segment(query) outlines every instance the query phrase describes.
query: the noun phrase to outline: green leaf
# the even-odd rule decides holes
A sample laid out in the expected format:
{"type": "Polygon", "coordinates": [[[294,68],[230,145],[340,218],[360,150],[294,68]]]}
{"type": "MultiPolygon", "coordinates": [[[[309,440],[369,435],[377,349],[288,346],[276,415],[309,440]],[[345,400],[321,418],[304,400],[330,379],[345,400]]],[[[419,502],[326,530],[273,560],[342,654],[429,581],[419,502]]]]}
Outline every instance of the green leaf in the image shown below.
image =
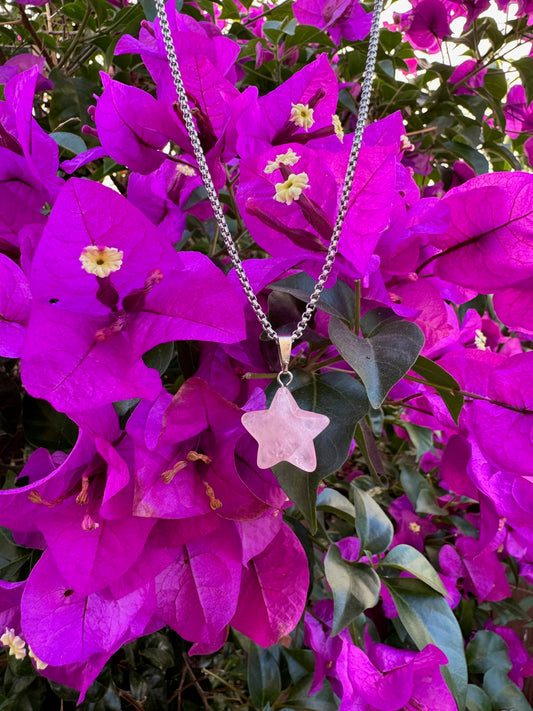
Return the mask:
{"type": "Polygon", "coordinates": [[[155,4],[155,0],[139,0],[140,3],[144,11],[145,16],[148,21],[151,22],[156,18],[157,14],[156,6],[155,4]]]}
{"type": "Polygon", "coordinates": [[[347,521],[354,526],[355,522],[355,509],[352,503],[340,492],[331,488],[325,488],[320,493],[317,499],[316,506],[317,510],[325,511],[347,521]]]}
{"type": "MultiPolygon", "coordinates": [[[[316,532],[316,502],[318,486],[322,478],[334,472],[343,465],[349,453],[356,424],[367,413],[369,405],[363,386],[348,374],[342,373],[329,373],[313,378],[296,377],[290,388],[300,408],[327,415],[330,419],[330,424],[314,441],[317,458],[317,467],[314,472],[306,473],[286,461],[275,465],[272,470],[286,494],[295,504],[305,517],[312,532],[316,532]]],[[[275,392],[275,386],[269,389],[271,393],[275,392]]]]}
{"type": "Polygon", "coordinates": [[[26,395],[23,399],[23,415],[22,419],[26,437],[29,442],[36,447],[44,447],[53,452],[59,450],[70,451],[75,444],[78,434],[78,426],[64,414],[57,412],[47,401],[26,395]]]}
{"type": "Polygon", "coordinates": [[[326,579],[332,591],[334,602],[334,615],[332,629],[332,635],[336,635],[341,631],[365,610],[375,606],[379,601],[381,586],[379,577],[370,565],[350,562],[343,559],[339,547],[334,544],[330,546],[324,562],[326,579]]]}
{"type": "Polygon", "coordinates": [[[18,582],[21,578],[20,573],[25,564],[30,562],[33,552],[32,550],[15,544],[11,539],[11,534],[0,529],[0,579],[10,582],[18,582]]]}
{"type": "Polygon", "coordinates": [[[506,672],[496,668],[492,668],[485,674],[483,682],[483,688],[491,700],[493,710],[510,711],[532,711],[532,708],[518,687],[507,676],[506,672]]]}
{"type": "Polygon", "coordinates": [[[500,69],[494,68],[489,68],[483,80],[483,87],[495,98],[500,101],[507,95],[507,85],[505,72],[500,69]]]}
{"type": "Polygon", "coordinates": [[[252,643],[248,651],[247,679],[250,696],[255,706],[259,709],[263,709],[267,703],[273,704],[278,697],[281,691],[281,678],[279,666],[279,647],[275,646],[274,647],[265,649],[260,647],[256,644],[252,643]]]}
{"type": "Polygon", "coordinates": [[[334,48],[335,46],[329,35],[313,26],[301,25],[297,25],[292,36],[288,36],[284,43],[286,50],[294,46],[305,47],[312,43],[319,44],[321,47],[334,48]]]}
{"type": "Polygon", "coordinates": [[[158,648],[148,648],[140,651],[140,654],[148,660],[154,666],[164,671],[173,667],[175,663],[173,655],[169,650],[158,648]]]}
{"type": "Polygon", "coordinates": [[[77,23],[81,22],[84,16],[85,12],[86,5],[82,2],[77,1],[75,2],[70,2],[64,3],[61,9],[62,14],[72,19],[77,23]]]}
{"type": "Polygon", "coordinates": [[[387,307],[377,307],[366,312],[360,320],[360,327],[362,335],[366,337],[371,337],[376,330],[382,325],[386,323],[400,322],[403,319],[397,315],[393,310],[387,307]]]}
{"type": "Polygon", "coordinates": [[[308,649],[302,649],[288,648],[281,646],[281,652],[286,661],[291,681],[295,684],[307,676],[313,674],[314,666],[314,653],[308,649]]]}
{"type": "Polygon", "coordinates": [[[90,119],[86,109],[94,102],[94,93],[100,88],[83,77],[68,78],[58,69],[53,69],[50,73],[50,79],[55,82],[50,105],[49,120],[51,128],[55,129],[69,119],[73,120],[71,125],[77,125],[89,123],[90,119]]]}
{"type": "Polygon", "coordinates": [[[159,344],[143,355],[143,361],[146,366],[155,369],[162,375],[165,373],[174,355],[174,342],[169,342],[167,343],[159,344]]]}
{"type": "Polygon", "coordinates": [[[385,419],[383,410],[382,408],[376,409],[371,408],[369,412],[369,417],[372,433],[376,438],[380,438],[383,433],[385,419]]]}
{"type": "Polygon", "coordinates": [[[407,421],[400,421],[399,426],[406,430],[416,451],[416,462],[426,453],[434,450],[433,432],[431,429],[417,425],[407,421]]]}
{"type": "Polygon", "coordinates": [[[477,175],[485,174],[489,172],[490,168],[489,162],[483,154],[479,151],[458,140],[452,140],[444,143],[445,148],[449,151],[456,157],[464,160],[473,168],[477,175]]]}
{"type": "Polygon", "coordinates": [[[352,488],[354,498],[355,512],[355,526],[358,538],[360,539],[362,550],[367,551],[372,554],[383,553],[390,545],[394,532],[393,526],[390,520],[376,501],[366,492],[354,485],[352,488]]]}
{"type": "Polygon", "coordinates": [[[505,43],[505,37],[501,32],[495,19],[491,17],[485,17],[477,21],[479,32],[487,36],[494,49],[497,50],[505,43]]]}
{"type": "Polygon", "coordinates": [[[490,154],[495,155],[506,162],[513,170],[522,170],[522,165],[515,155],[504,145],[500,143],[490,142],[485,142],[485,150],[490,154]]]}
{"type": "MultiPolygon", "coordinates": [[[[334,286],[324,289],[317,303],[317,308],[329,314],[348,321],[351,325],[355,323],[355,295],[353,290],[341,280],[337,280],[334,286]]],[[[302,302],[307,303],[317,283],[310,276],[302,272],[288,277],[269,285],[272,290],[290,294],[302,302]]]]}
{"type": "Polygon", "coordinates": [[[495,632],[488,630],[482,630],[477,632],[475,636],[468,644],[466,650],[466,658],[470,672],[474,674],[479,673],[485,673],[494,667],[507,673],[512,667],[510,660],[508,647],[505,641],[495,632]]]}
{"type": "Polygon", "coordinates": [[[420,355],[413,364],[411,369],[427,381],[428,385],[436,389],[442,399],[455,422],[457,424],[460,413],[464,403],[464,397],[453,392],[461,389],[459,383],[445,370],[439,365],[433,361],[420,355]]]}
{"type": "Polygon", "coordinates": [[[467,669],[463,645],[463,639],[459,625],[452,611],[444,598],[419,580],[397,578],[395,579],[382,579],[392,597],[402,623],[420,651],[428,644],[434,644],[446,654],[449,663],[441,668],[444,679],[454,696],[460,711],[464,711],[467,688],[467,669]]]}
{"type": "Polygon", "coordinates": [[[310,692],[313,681],[313,677],[309,675],[296,684],[291,688],[289,697],[283,701],[283,705],[280,711],[291,711],[295,710],[308,711],[338,711],[339,705],[338,699],[333,693],[329,682],[325,680],[321,690],[317,693],[310,696],[310,692]]]}
{"type": "Polygon", "coordinates": [[[222,10],[220,15],[220,19],[240,19],[240,12],[234,0],[222,0],[222,10]]]}
{"type": "MultiPolygon", "coordinates": [[[[511,622],[515,620],[530,620],[530,615],[524,610],[529,610],[531,605],[523,609],[520,604],[511,598],[508,598],[503,600],[486,602],[480,607],[489,611],[494,624],[500,626],[506,626],[511,622]]],[[[521,598],[521,603],[524,601],[521,598]]]]}
{"type": "Polygon", "coordinates": [[[61,147],[71,152],[72,154],[77,155],[87,150],[87,146],[82,138],[76,134],[67,132],[57,131],[49,134],[52,139],[61,147]]]}
{"type": "Polygon", "coordinates": [[[424,555],[410,545],[404,544],[400,544],[391,550],[381,562],[382,566],[390,566],[409,573],[425,583],[434,590],[444,596],[446,596],[447,592],[437,572],[424,555]]]}
{"type": "Polygon", "coordinates": [[[345,361],[350,365],[361,378],[366,388],[369,400],[373,408],[379,408],[390,390],[408,371],[416,360],[424,343],[424,337],[420,328],[414,323],[405,321],[387,322],[379,325],[369,338],[362,338],[354,334],[339,319],[331,318],[329,326],[329,334],[332,341],[345,361]]]}
{"type": "Polygon", "coordinates": [[[385,472],[381,455],[376,445],[375,439],[373,434],[365,419],[362,419],[357,425],[355,433],[355,439],[358,447],[368,467],[370,474],[378,486],[382,486],[382,482],[380,478],[385,472]]]}
{"type": "Polygon", "coordinates": [[[520,74],[521,81],[525,91],[526,96],[526,100],[528,104],[533,100],[533,57],[527,56],[514,61],[513,65],[520,74]]]}
{"type": "Polygon", "coordinates": [[[446,515],[446,511],[439,507],[431,482],[417,471],[406,466],[401,467],[400,481],[405,492],[415,509],[416,513],[423,514],[446,515]]]}
{"type": "Polygon", "coordinates": [[[468,711],[492,711],[492,705],[489,698],[483,689],[470,683],[468,689],[466,703],[466,707],[468,711]]]}
{"type": "MultiPolygon", "coordinates": [[[[495,126],[490,129],[492,132],[496,129],[500,129],[500,136],[504,132],[506,124],[506,118],[502,108],[501,100],[496,99],[491,93],[482,87],[477,87],[476,91],[479,95],[486,99],[494,115],[494,119],[495,126]]],[[[488,125],[484,123],[483,130],[487,132],[488,125]]]]}

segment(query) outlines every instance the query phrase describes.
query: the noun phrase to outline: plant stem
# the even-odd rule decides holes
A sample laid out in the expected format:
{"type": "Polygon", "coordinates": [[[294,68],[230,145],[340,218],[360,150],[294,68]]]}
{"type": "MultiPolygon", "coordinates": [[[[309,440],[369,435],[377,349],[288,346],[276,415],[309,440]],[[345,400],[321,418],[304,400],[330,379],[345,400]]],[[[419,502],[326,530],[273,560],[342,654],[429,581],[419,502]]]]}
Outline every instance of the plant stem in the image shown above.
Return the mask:
{"type": "Polygon", "coordinates": [[[39,36],[36,32],[26,14],[24,6],[19,3],[18,6],[22,24],[34,40],[39,51],[44,58],[49,68],[52,69],[56,63],[55,59],[48,52],[39,36]]]}
{"type": "Polygon", "coordinates": [[[355,281],[355,333],[358,337],[360,334],[360,320],[361,298],[361,280],[359,279],[355,281]]]}
{"type": "Polygon", "coordinates": [[[81,40],[86,26],[92,11],[91,5],[88,1],[85,11],[85,13],[78,27],[77,31],[68,48],[57,65],[58,68],[62,68],[71,56],[81,40]]]}
{"type": "Polygon", "coordinates": [[[202,668],[203,673],[210,676],[214,678],[238,695],[242,700],[251,705],[252,703],[250,699],[240,690],[232,684],[225,680],[217,674],[206,668],[202,668]]]}
{"type": "Polygon", "coordinates": [[[205,692],[200,685],[189,662],[186,652],[182,652],[182,657],[184,664],[191,679],[201,699],[205,709],[209,711],[210,707],[208,699],[205,692]]]}

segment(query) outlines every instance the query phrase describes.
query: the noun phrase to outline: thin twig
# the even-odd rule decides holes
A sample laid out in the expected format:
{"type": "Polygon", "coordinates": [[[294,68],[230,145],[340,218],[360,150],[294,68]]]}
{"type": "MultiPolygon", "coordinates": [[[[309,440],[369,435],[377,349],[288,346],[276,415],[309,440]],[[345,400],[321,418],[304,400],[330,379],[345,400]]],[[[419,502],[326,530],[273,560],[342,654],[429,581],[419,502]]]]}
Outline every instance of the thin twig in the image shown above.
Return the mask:
{"type": "Polygon", "coordinates": [[[57,66],[59,68],[63,67],[71,56],[82,38],[86,26],[90,18],[92,10],[90,3],[87,3],[85,13],[78,27],[77,31],[68,48],[59,62],[57,66]]]}
{"type": "Polygon", "coordinates": [[[39,51],[44,58],[50,70],[54,67],[56,63],[55,59],[48,52],[39,36],[36,32],[26,14],[24,6],[19,3],[18,6],[22,24],[34,40],[39,51]]]}
{"type": "Polygon", "coordinates": [[[205,691],[203,690],[196,677],[188,659],[187,655],[184,651],[182,654],[183,661],[189,675],[190,676],[206,710],[209,711],[210,707],[205,691]]]}
{"type": "Polygon", "coordinates": [[[125,691],[121,689],[117,689],[118,696],[124,699],[128,703],[132,706],[138,711],[145,711],[144,707],[142,703],[133,698],[130,694],[125,691]]]}
{"type": "Polygon", "coordinates": [[[232,684],[221,677],[217,674],[206,668],[203,668],[202,671],[205,674],[211,676],[230,689],[240,697],[246,704],[252,705],[251,700],[240,690],[232,684]]]}

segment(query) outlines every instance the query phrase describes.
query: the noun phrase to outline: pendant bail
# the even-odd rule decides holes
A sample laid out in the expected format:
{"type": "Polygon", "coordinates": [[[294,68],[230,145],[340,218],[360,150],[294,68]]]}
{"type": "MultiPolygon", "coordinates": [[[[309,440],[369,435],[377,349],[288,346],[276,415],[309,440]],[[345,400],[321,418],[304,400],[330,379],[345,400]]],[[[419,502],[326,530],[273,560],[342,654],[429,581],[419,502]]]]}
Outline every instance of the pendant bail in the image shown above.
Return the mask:
{"type": "Polygon", "coordinates": [[[288,369],[291,355],[293,339],[292,336],[278,336],[277,342],[280,361],[281,371],[282,374],[288,373],[288,369]]]}

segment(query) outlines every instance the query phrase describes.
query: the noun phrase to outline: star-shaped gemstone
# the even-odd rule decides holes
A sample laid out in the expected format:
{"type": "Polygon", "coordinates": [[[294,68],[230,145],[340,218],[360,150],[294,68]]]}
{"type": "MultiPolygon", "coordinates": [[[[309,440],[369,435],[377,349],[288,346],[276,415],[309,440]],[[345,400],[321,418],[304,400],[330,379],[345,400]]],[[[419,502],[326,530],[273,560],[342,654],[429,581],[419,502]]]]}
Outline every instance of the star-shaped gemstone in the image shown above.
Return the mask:
{"type": "Polygon", "coordinates": [[[316,469],[316,456],[313,439],[327,427],[330,421],[327,416],[303,410],[298,405],[287,387],[282,386],[276,393],[268,410],[248,412],[242,416],[242,424],[259,444],[257,463],[260,468],[267,469],[285,460],[308,473],[316,469]]]}

